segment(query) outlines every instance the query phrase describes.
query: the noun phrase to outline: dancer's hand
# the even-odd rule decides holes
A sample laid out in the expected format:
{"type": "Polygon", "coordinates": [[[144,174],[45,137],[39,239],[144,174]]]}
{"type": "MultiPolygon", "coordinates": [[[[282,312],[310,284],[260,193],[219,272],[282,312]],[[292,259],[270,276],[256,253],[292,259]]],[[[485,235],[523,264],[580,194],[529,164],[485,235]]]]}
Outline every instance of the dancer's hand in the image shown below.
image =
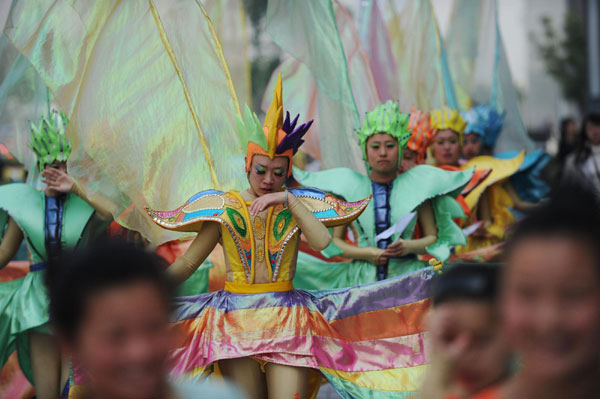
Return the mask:
{"type": "Polygon", "coordinates": [[[492,238],[493,236],[488,231],[488,227],[491,226],[491,222],[487,221],[485,221],[474,231],[472,235],[473,237],[482,238],[492,238]]]}
{"type": "Polygon", "coordinates": [[[375,263],[377,266],[381,266],[386,264],[388,262],[389,258],[386,256],[382,254],[377,259],[375,263]]]}
{"type": "Polygon", "coordinates": [[[383,255],[389,258],[402,256],[406,254],[407,247],[406,246],[405,240],[401,239],[393,243],[388,246],[383,255]]]}
{"type": "Polygon", "coordinates": [[[56,168],[47,168],[42,171],[42,182],[46,184],[49,189],[59,192],[63,193],[67,193],[71,192],[73,188],[74,182],[70,176],[66,172],[56,168]]]}
{"type": "MultiPolygon", "coordinates": [[[[285,199],[285,192],[276,192],[263,195],[255,199],[250,206],[249,209],[251,215],[254,216],[258,215],[261,212],[272,206],[284,203],[285,199]]],[[[293,196],[288,192],[288,203],[293,196]]]]}

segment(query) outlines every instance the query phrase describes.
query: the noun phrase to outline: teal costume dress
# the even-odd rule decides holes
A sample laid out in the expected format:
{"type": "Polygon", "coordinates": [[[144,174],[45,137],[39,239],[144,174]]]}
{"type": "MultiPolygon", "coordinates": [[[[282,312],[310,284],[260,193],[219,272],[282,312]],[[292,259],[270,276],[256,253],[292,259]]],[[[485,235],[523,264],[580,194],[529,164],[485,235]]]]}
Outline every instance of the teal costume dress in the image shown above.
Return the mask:
{"type": "MultiPolygon", "coordinates": [[[[452,246],[466,244],[465,236],[453,219],[465,216],[460,204],[454,199],[471,179],[473,171],[450,172],[426,165],[421,165],[397,176],[394,181],[389,194],[390,215],[389,220],[390,227],[410,212],[413,212],[426,201],[430,200],[435,216],[439,240],[427,248],[427,253],[443,262],[450,256],[452,246]]],[[[377,281],[377,268],[372,263],[362,260],[353,260],[338,262],[327,261],[301,251],[298,257],[296,274],[293,282],[295,287],[302,289],[328,289],[348,287],[377,281]]],[[[307,172],[294,168],[294,177],[303,186],[315,187],[341,197],[348,201],[355,201],[373,194],[373,186],[369,177],[347,168],[337,168],[318,172],[307,172]]],[[[372,201],[353,225],[354,239],[359,247],[377,247],[376,234],[375,201],[372,201]]],[[[412,254],[401,258],[392,258],[388,263],[387,278],[397,276],[425,267],[426,263],[412,254]]],[[[418,221],[414,218],[402,233],[396,233],[391,236],[391,243],[399,239],[411,239],[418,221]]],[[[321,253],[326,259],[341,255],[342,251],[333,243],[321,253]]]]}
{"type": "MultiPolygon", "coordinates": [[[[48,227],[46,206],[47,200],[44,193],[26,184],[17,183],[0,186],[0,208],[9,215],[22,231],[31,257],[30,272],[23,278],[7,282],[0,283],[0,367],[5,363],[12,352],[16,349],[23,374],[33,383],[29,351],[28,332],[49,333],[48,323],[49,319],[48,307],[49,303],[44,282],[46,264],[48,260],[47,245],[48,227]]],[[[93,217],[95,211],[90,205],[77,195],[70,193],[65,195],[59,212],[60,218],[56,219],[61,225],[58,230],[60,234],[60,248],[75,248],[89,237],[105,229],[108,224],[93,217]]],[[[3,218],[4,225],[0,226],[0,231],[4,231],[7,219],[3,218]]]]}

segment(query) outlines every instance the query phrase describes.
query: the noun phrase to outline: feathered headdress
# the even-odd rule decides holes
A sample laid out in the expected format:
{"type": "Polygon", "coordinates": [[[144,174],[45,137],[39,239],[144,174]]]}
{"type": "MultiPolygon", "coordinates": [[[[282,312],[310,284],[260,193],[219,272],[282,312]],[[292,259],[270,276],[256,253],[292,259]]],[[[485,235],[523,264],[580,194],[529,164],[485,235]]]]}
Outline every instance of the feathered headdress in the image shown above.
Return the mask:
{"type": "Polygon", "coordinates": [[[35,153],[39,170],[42,171],[47,164],[51,164],[56,161],[66,162],[71,153],[71,147],[70,143],[66,137],[65,133],[68,120],[63,111],[59,113],[54,109],[49,115],[40,117],[38,125],[30,121],[31,141],[29,146],[35,153]]]}
{"type": "Polygon", "coordinates": [[[375,134],[382,133],[386,133],[393,137],[398,141],[399,150],[399,163],[401,159],[401,151],[405,146],[411,135],[408,129],[408,125],[409,115],[401,112],[398,103],[390,100],[383,104],[379,104],[373,111],[366,113],[365,117],[363,121],[363,125],[357,132],[359,142],[363,152],[363,157],[365,161],[367,160],[366,149],[366,143],[369,138],[375,134]]]}
{"type": "Polygon", "coordinates": [[[493,148],[502,129],[503,125],[503,119],[506,113],[498,113],[495,108],[488,104],[484,104],[472,108],[462,114],[463,117],[467,124],[466,126],[465,133],[474,133],[481,136],[484,144],[489,148],[493,148]]]}
{"type": "Polygon", "coordinates": [[[430,116],[429,113],[424,113],[420,110],[416,110],[413,105],[411,112],[408,127],[408,128],[411,133],[410,139],[408,141],[407,148],[417,153],[417,163],[422,164],[425,160],[427,149],[433,139],[435,130],[431,124],[430,116]]]}
{"type": "Polygon", "coordinates": [[[278,156],[287,157],[289,161],[288,176],[292,173],[293,156],[304,142],[303,138],[312,124],[312,120],[306,123],[296,126],[300,115],[291,120],[289,112],[286,112],[285,120],[283,119],[282,86],[281,75],[279,75],[272,102],[266,114],[264,126],[261,126],[257,116],[246,105],[243,117],[237,116],[237,128],[239,135],[247,144],[246,172],[249,171],[254,155],[264,155],[272,159],[278,156]]]}
{"type": "Polygon", "coordinates": [[[449,107],[444,107],[438,110],[433,110],[431,113],[431,125],[436,131],[449,129],[459,134],[459,141],[462,146],[463,133],[466,125],[466,123],[461,116],[458,110],[447,108],[449,107]]]}

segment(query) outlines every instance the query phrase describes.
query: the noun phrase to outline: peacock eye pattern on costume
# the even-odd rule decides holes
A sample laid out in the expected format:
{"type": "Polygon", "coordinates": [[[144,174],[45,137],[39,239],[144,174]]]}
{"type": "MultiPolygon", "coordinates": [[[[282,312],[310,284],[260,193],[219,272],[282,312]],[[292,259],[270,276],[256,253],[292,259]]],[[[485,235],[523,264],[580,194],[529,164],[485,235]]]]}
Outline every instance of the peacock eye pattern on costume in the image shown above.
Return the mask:
{"type": "Polygon", "coordinates": [[[246,237],[247,231],[247,227],[246,222],[244,218],[241,213],[236,210],[232,208],[226,208],[227,215],[231,221],[234,228],[238,234],[242,237],[246,237]]]}
{"type": "Polygon", "coordinates": [[[292,219],[292,213],[287,209],[285,209],[279,213],[276,218],[275,222],[273,226],[273,233],[276,240],[280,240],[287,229],[292,219]]]}

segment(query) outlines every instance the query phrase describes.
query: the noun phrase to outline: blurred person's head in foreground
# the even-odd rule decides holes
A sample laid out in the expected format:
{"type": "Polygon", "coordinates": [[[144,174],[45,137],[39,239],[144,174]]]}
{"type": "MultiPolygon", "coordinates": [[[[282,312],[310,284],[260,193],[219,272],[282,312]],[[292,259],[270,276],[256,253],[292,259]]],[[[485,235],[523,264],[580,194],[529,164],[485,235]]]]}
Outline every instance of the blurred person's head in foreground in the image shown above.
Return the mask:
{"type": "Polygon", "coordinates": [[[161,398],[170,396],[167,380],[168,370],[168,354],[174,343],[173,333],[168,327],[172,294],[172,286],[165,273],[163,261],[156,255],[120,242],[102,242],[75,254],[49,267],[48,278],[51,317],[62,345],[82,371],[84,383],[91,396],[101,398],[161,398]]]}
{"type": "Polygon", "coordinates": [[[429,321],[429,327],[432,340],[432,362],[442,362],[446,365],[431,365],[438,368],[438,372],[446,374],[441,383],[445,386],[441,389],[446,394],[466,395],[475,393],[503,379],[508,374],[510,358],[506,343],[500,331],[496,300],[497,292],[498,268],[494,266],[464,263],[455,265],[436,278],[433,290],[433,308],[429,321]]]}
{"type": "Polygon", "coordinates": [[[522,368],[506,387],[508,397],[580,398],[600,397],[600,346],[598,342],[600,334],[600,220],[598,204],[593,194],[582,187],[571,186],[559,189],[549,202],[539,207],[518,225],[506,250],[506,262],[502,280],[500,302],[504,330],[510,343],[522,362],[522,368]]]}

